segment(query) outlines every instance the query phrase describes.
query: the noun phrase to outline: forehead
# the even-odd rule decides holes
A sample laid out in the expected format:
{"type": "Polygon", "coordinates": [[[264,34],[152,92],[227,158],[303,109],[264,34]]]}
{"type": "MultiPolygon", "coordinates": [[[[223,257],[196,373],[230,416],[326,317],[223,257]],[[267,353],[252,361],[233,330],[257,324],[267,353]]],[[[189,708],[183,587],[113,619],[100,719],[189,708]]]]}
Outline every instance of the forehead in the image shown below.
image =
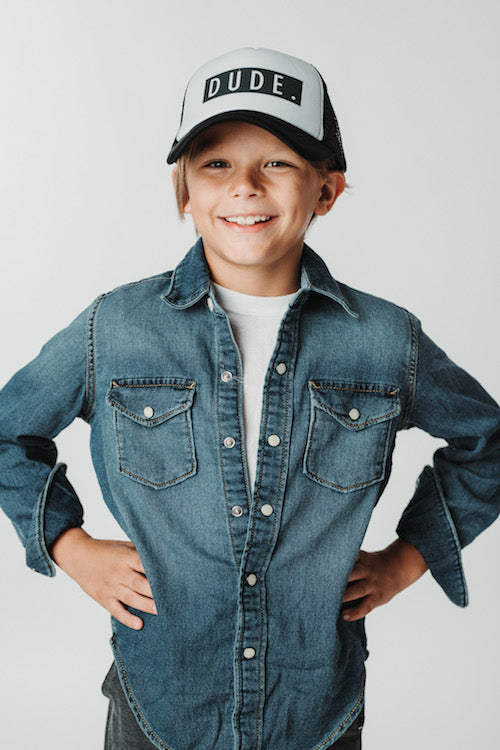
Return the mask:
{"type": "Polygon", "coordinates": [[[196,137],[193,146],[193,156],[204,151],[221,147],[241,148],[247,150],[249,146],[276,149],[295,154],[286,144],[269,131],[256,125],[242,121],[226,121],[209,126],[196,137]]]}

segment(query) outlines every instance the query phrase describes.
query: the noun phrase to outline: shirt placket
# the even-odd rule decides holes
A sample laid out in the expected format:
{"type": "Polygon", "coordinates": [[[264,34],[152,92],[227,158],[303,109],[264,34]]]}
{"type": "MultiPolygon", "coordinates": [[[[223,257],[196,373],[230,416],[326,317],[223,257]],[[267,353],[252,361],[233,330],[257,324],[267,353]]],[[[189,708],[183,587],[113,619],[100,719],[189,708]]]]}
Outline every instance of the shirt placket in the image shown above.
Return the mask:
{"type": "Polygon", "coordinates": [[[249,487],[244,447],[243,404],[241,358],[226,313],[209,297],[209,306],[216,314],[218,357],[218,378],[217,401],[221,469],[233,551],[239,575],[239,599],[234,651],[234,670],[235,678],[233,723],[238,750],[260,750],[262,746],[262,733],[265,692],[265,657],[267,645],[266,574],[278,534],[288,465],[293,396],[293,373],[295,364],[298,320],[300,304],[298,296],[283,319],[275,348],[268,367],[264,385],[255,489],[253,499],[249,487]]]}

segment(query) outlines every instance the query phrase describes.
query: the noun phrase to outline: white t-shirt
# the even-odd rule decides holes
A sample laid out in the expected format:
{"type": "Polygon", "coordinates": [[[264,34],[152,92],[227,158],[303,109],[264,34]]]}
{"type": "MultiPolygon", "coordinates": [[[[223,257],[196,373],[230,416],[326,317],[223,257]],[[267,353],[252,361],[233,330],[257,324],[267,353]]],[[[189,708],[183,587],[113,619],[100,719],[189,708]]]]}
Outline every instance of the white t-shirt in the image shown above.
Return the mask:
{"type": "Polygon", "coordinates": [[[289,305],[299,292],[275,297],[264,297],[245,294],[228,289],[212,282],[215,297],[230,319],[231,327],[241,355],[243,370],[243,414],[247,460],[251,491],[255,482],[264,382],[270,359],[275,347],[279,328],[283,317],[289,305]]]}

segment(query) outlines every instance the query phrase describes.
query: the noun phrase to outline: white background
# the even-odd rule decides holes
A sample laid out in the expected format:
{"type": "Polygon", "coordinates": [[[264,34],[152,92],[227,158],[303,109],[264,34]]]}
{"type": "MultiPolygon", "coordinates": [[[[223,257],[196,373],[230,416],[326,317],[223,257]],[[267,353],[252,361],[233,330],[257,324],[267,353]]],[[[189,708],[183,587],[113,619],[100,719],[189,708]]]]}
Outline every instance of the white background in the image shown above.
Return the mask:
{"type": "MultiPolygon", "coordinates": [[[[186,78],[208,59],[239,46],[269,46],[311,61],[323,73],[341,124],[351,187],[328,217],[319,219],[308,239],[341,281],[404,305],[420,317],[429,335],[499,399],[498,284],[499,190],[499,3],[485,0],[380,1],[372,0],[268,0],[176,3],[157,0],[2,0],[0,7],[0,202],[1,272],[0,276],[1,384],[38,352],[43,342],[72,319],[103,290],[174,267],[195,239],[190,219],[182,225],[177,218],[166,155],[177,129],[186,78]]],[[[369,657],[364,749],[369,750],[491,750],[498,748],[499,590],[497,577],[500,525],[496,523],[463,553],[472,604],[463,610],[452,605],[428,573],[417,584],[368,616],[369,657]]],[[[52,580],[24,568],[24,552],[8,520],[0,516],[1,570],[0,664],[0,747],[4,750],[85,750],[101,748],[107,703],[99,688],[111,660],[108,615],[61,572],[52,580]]],[[[374,515],[364,548],[374,550],[392,541],[397,520],[412,493],[416,477],[439,442],[413,430],[399,436],[392,479],[374,515]]],[[[60,436],[57,444],[86,510],[86,528],[97,537],[122,536],[104,507],[88,456],[88,426],[77,421],[60,436]]]]}

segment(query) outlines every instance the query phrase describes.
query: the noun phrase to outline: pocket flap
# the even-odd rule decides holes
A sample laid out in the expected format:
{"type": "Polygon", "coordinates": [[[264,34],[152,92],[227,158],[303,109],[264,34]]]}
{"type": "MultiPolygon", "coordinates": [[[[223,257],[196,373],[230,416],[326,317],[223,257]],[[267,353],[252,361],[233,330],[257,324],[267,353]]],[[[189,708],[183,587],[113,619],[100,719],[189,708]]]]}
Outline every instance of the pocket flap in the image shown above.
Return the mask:
{"type": "Polygon", "coordinates": [[[394,386],[376,384],[336,382],[323,380],[310,380],[309,387],[312,401],[319,408],[333,417],[348,429],[361,430],[371,425],[396,417],[400,412],[399,388],[394,386]]]}
{"type": "Polygon", "coordinates": [[[177,378],[151,378],[147,379],[136,378],[113,380],[107,396],[108,403],[131,419],[145,426],[153,427],[190,408],[192,404],[195,390],[195,382],[189,379],[177,378]]]}

